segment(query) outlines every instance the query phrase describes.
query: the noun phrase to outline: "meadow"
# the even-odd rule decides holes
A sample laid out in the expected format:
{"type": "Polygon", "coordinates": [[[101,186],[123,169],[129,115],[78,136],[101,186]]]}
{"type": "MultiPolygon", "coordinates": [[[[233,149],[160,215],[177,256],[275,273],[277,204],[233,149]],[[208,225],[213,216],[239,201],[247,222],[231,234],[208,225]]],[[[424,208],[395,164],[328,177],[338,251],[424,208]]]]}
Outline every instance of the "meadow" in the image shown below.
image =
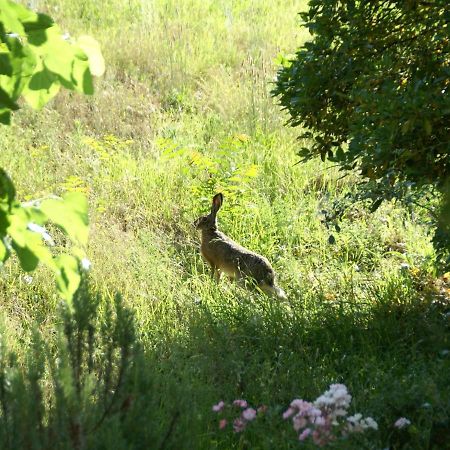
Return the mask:
{"type": "MultiPolygon", "coordinates": [[[[101,419],[90,432],[64,432],[66,424],[54,425],[61,434],[42,436],[36,427],[11,428],[36,437],[26,445],[0,433],[11,448],[70,448],[277,449],[316,448],[312,442],[300,442],[290,422],[281,417],[294,397],[313,401],[333,383],[345,383],[353,399],[349,412],[374,417],[379,428],[331,442],[330,448],[353,449],[450,449],[450,279],[436,273],[425,211],[388,203],[372,214],[360,205],[346,213],[339,230],[328,230],[321,221],[324,211],[353,189],[358,177],[317,161],[298,164],[299,130],[284,126],[286,118],[270,94],[280,57],[294,52],[310,35],[300,27],[297,13],[308,5],[304,0],[105,0],[51,0],[34,2],[36,8],[49,14],[72,35],[90,34],[100,42],[107,68],[91,98],[63,91],[40,113],[24,107],[16,114],[12,127],[2,129],[0,164],[12,177],[22,202],[75,190],[87,194],[90,208],[89,273],[90,291],[99,295],[96,311],[88,310],[106,336],[125,336],[106,327],[115,320],[108,306],[119,291],[135,335],[127,336],[139,350],[125,398],[131,405],[101,419]],[[217,285],[199,252],[200,237],[192,222],[209,210],[213,194],[223,192],[225,204],[219,214],[219,227],[234,239],[269,258],[289,299],[283,302],[224,279],[217,285]],[[243,398],[254,406],[268,406],[242,433],[219,429],[219,416],[211,409],[220,399],[228,402],[243,398]],[[399,417],[407,417],[412,425],[400,430],[392,426],[399,417]]],[[[26,275],[12,259],[0,271],[2,353],[1,374],[13,367],[28,374],[30,351],[45,342],[49,355],[57,355],[64,316],[51,274],[43,268],[26,275]],[[6,362],[9,350],[18,362],[6,362]]],[[[49,358],[38,375],[43,393],[51,390],[49,358]]],[[[43,427],[51,423],[52,402],[44,400],[43,427]]],[[[102,396],[81,400],[87,418],[90,404],[102,396]]],[[[33,385],[25,375],[24,389],[33,385]]]]}

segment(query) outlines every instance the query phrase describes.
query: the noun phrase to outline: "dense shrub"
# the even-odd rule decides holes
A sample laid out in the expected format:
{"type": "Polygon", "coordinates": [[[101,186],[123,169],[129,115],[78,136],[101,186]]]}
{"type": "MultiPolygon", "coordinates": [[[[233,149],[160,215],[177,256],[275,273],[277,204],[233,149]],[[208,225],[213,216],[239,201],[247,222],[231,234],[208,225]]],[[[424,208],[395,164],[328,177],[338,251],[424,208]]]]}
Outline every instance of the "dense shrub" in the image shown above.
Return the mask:
{"type": "MultiPolygon", "coordinates": [[[[290,126],[303,126],[306,131],[300,136],[312,143],[301,148],[300,155],[304,160],[316,156],[335,162],[344,170],[356,170],[361,176],[359,198],[371,198],[375,210],[384,199],[409,197],[412,191],[428,189],[448,195],[447,185],[450,175],[450,97],[448,92],[450,83],[450,50],[449,29],[450,13],[447,0],[429,2],[416,0],[357,0],[343,2],[336,0],[310,0],[308,11],[300,14],[313,38],[301,47],[292,61],[287,61],[279,72],[274,94],[278,96],[282,107],[288,111],[290,126]]],[[[443,236],[442,226],[435,242],[443,247],[449,243],[443,236]]]]}
{"type": "Polygon", "coordinates": [[[150,407],[149,394],[141,350],[137,344],[133,316],[123,304],[119,294],[111,301],[90,293],[84,282],[74,296],[73,311],[63,304],[60,314],[61,323],[57,329],[57,337],[53,343],[46,342],[39,332],[34,333],[33,341],[24,359],[6,350],[3,344],[0,359],[0,448],[5,449],[50,449],[117,448],[151,448],[150,414],[144,413],[146,425],[138,418],[146,409],[142,400],[150,407]]]}

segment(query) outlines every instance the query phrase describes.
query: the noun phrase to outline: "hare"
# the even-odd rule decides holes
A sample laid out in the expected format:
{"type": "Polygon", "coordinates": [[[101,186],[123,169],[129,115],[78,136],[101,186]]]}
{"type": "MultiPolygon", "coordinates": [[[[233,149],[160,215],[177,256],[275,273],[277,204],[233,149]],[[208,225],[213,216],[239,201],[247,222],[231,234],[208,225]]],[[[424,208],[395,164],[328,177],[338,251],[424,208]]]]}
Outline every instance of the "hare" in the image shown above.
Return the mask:
{"type": "Polygon", "coordinates": [[[200,217],[193,223],[196,229],[201,231],[201,254],[209,264],[212,270],[212,275],[218,282],[222,272],[229,276],[230,278],[238,280],[245,278],[253,279],[261,290],[268,294],[273,294],[282,299],[286,299],[286,295],[284,291],[275,284],[275,273],[268,260],[264,257],[241,246],[226,235],[218,230],[217,221],[217,213],[221,207],[223,202],[223,194],[219,193],[213,197],[211,211],[208,215],[200,217]]]}

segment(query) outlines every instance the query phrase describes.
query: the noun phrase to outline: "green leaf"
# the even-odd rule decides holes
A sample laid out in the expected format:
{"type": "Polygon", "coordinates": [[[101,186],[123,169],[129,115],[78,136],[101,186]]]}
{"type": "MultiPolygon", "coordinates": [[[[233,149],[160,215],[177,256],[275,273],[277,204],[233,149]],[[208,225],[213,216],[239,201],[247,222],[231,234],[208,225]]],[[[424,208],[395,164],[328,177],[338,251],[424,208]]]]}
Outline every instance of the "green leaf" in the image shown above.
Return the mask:
{"type": "Polygon", "coordinates": [[[8,258],[10,254],[9,250],[8,249],[5,245],[3,241],[0,241],[0,263],[4,263],[8,258]]]}
{"type": "Polygon", "coordinates": [[[19,245],[13,240],[12,242],[12,246],[18,256],[21,266],[24,271],[34,271],[37,266],[39,262],[39,258],[26,246],[23,247],[19,245]]]}
{"type": "Polygon", "coordinates": [[[8,110],[0,110],[0,123],[1,123],[5,125],[10,125],[11,121],[11,112],[8,110]]]}
{"type": "Polygon", "coordinates": [[[40,64],[41,70],[33,74],[29,83],[25,88],[23,92],[23,95],[27,102],[35,109],[40,109],[58,93],[60,86],[55,75],[40,64]]]}
{"type": "Polygon", "coordinates": [[[26,8],[23,7],[23,6],[16,4],[9,0],[0,0],[0,21],[3,25],[3,28],[6,33],[16,33],[22,36],[26,34],[23,26],[20,20],[19,21],[20,14],[17,13],[26,8]]]}
{"type": "Polygon", "coordinates": [[[5,90],[12,100],[16,101],[19,97],[23,89],[30,80],[30,78],[35,71],[36,59],[34,55],[28,46],[23,46],[19,39],[8,39],[8,46],[9,49],[7,55],[11,70],[11,75],[7,76],[0,76],[0,85],[3,90],[5,90]]]}
{"type": "Polygon", "coordinates": [[[15,188],[9,176],[4,170],[0,168],[0,201],[4,201],[4,199],[10,208],[15,198],[16,193],[15,188]]]}
{"type": "Polygon", "coordinates": [[[70,308],[73,309],[72,301],[73,295],[76,291],[80,283],[81,277],[79,271],[79,266],[78,261],[74,256],[63,254],[55,258],[57,270],[56,271],[56,280],[58,289],[62,297],[67,301],[70,308]]]}
{"type": "Polygon", "coordinates": [[[10,110],[15,110],[19,109],[18,105],[14,102],[6,92],[0,87],[0,108],[2,109],[6,108],[10,110]]]}
{"type": "Polygon", "coordinates": [[[49,28],[53,26],[54,22],[52,18],[45,14],[39,13],[33,13],[22,19],[22,23],[24,27],[26,32],[28,33],[35,30],[40,30],[49,28]]]}
{"type": "Polygon", "coordinates": [[[89,62],[78,59],[74,59],[73,72],[72,74],[73,78],[73,83],[75,90],[81,93],[88,95],[92,95],[94,91],[92,78],[91,74],[89,70],[89,62]]]}
{"type": "Polygon", "coordinates": [[[88,236],[88,206],[86,198],[83,194],[76,192],[66,194],[62,199],[51,199],[43,201],[40,209],[52,222],[63,230],[73,242],[77,242],[84,246],[87,244],[88,236]]]}
{"type": "Polygon", "coordinates": [[[83,51],[87,56],[89,61],[89,68],[92,75],[97,76],[103,76],[105,69],[105,62],[101,52],[99,44],[96,40],[89,36],[83,35],[78,38],[77,43],[78,45],[83,51]]]}
{"type": "MultiPolygon", "coordinates": [[[[53,20],[49,16],[40,13],[36,13],[20,4],[9,0],[0,0],[0,11],[8,13],[6,14],[13,17],[20,22],[25,32],[35,29],[47,28],[53,24],[53,20]]],[[[8,30],[21,34],[17,30],[8,30]]]]}

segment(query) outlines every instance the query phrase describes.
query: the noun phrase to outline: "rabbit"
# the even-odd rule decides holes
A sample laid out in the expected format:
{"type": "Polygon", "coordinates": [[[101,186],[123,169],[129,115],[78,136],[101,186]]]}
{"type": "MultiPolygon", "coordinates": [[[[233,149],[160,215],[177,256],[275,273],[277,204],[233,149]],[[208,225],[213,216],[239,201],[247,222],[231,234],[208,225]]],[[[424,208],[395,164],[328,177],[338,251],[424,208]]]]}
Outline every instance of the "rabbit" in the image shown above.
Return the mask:
{"type": "Polygon", "coordinates": [[[211,211],[208,215],[200,217],[194,222],[195,228],[201,231],[201,254],[211,267],[213,276],[219,282],[221,273],[224,273],[232,279],[240,280],[244,278],[249,278],[254,280],[259,288],[265,293],[276,296],[281,299],[287,299],[285,292],[275,284],[275,273],[268,260],[264,257],[239,245],[226,235],[218,230],[217,219],[217,214],[223,203],[223,194],[219,193],[213,197],[211,211]]]}

